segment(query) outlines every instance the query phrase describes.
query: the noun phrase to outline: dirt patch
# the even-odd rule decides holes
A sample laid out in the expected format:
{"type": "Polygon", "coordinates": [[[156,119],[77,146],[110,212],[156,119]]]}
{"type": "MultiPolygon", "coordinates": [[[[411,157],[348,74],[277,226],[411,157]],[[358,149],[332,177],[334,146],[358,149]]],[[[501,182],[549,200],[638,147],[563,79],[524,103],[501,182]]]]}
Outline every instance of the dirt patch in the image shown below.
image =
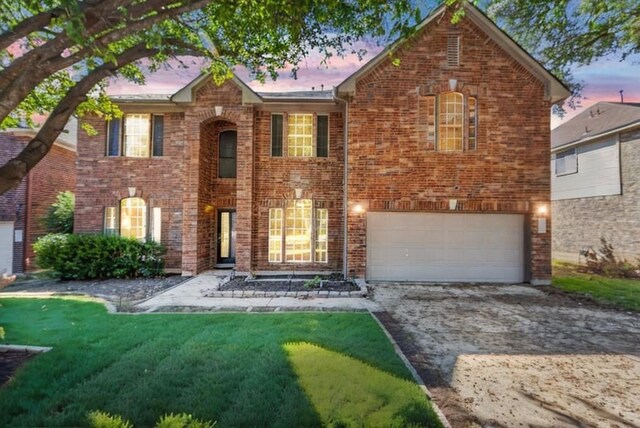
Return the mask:
{"type": "Polygon", "coordinates": [[[22,351],[11,351],[8,350],[4,351],[0,351],[0,388],[2,387],[10,381],[17,370],[19,368],[30,359],[37,355],[36,354],[22,351]]]}
{"type": "Polygon", "coordinates": [[[83,294],[104,298],[116,304],[132,303],[150,298],[165,290],[192,278],[176,275],[160,278],[116,279],[93,281],[63,281],[52,279],[20,279],[5,288],[0,292],[11,293],[21,292],[32,293],[83,294]]]}
{"type": "Polygon", "coordinates": [[[358,287],[350,281],[341,280],[330,277],[319,277],[320,281],[314,281],[315,277],[301,278],[290,278],[284,277],[280,278],[274,277],[267,279],[259,280],[245,280],[246,277],[237,277],[232,280],[222,285],[219,289],[221,291],[314,291],[337,291],[341,292],[358,291],[358,287]]]}

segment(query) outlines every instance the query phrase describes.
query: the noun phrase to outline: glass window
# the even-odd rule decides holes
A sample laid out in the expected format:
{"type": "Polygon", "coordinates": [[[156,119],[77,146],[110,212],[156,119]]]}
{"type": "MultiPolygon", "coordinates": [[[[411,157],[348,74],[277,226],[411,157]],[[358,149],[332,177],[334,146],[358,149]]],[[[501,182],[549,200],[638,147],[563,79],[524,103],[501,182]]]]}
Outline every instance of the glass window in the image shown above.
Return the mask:
{"type": "Polygon", "coordinates": [[[316,209],[316,233],[315,256],[316,262],[326,263],[328,260],[328,209],[316,209]]]}
{"type": "Polygon", "coordinates": [[[439,97],[438,130],[438,150],[443,151],[458,151],[463,150],[463,126],[464,122],[463,101],[463,95],[460,93],[453,92],[444,94],[439,97]]]}
{"type": "Polygon", "coordinates": [[[290,114],[288,117],[288,137],[287,141],[288,145],[287,150],[288,156],[295,157],[309,157],[313,156],[313,114],[290,114]]]}
{"type": "Polygon", "coordinates": [[[283,114],[272,114],[271,119],[271,156],[276,157],[281,157],[283,154],[283,114]]]}
{"type": "Polygon", "coordinates": [[[147,114],[130,114],[125,116],[124,133],[124,155],[130,157],[149,157],[150,129],[151,131],[150,122],[151,116],[147,114]]]}
{"type": "Polygon", "coordinates": [[[469,118],[468,141],[468,150],[475,150],[477,142],[477,103],[476,98],[470,97],[468,103],[469,101],[469,118]]]}
{"type": "Polygon", "coordinates": [[[318,115],[317,118],[316,146],[316,157],[328,157],[329,132],[329,117],[326,115],[318,115]]]}
{"type": "Polygon", "coordinates": [[[268,262],[282,262],[282,243],[283,221],[283,208],[271,208],[269,211],[269,239],[268,262]]]}
{"type": "Polygon", "coordinates": [[[218,178],[236,178],[237,158],[237,131],[225,131],[219,134],[219,165],[218,178]]]}
{"type": "Polygon", "coordinates": [[[135,197],[131,198],[126,198],[121,201],[120,210],[120,236],[127,237],[143,240],[146,236],[146,205],[144,200],[140,198],[135,197]]]}
{"type": "Polygon", "coordinates": [[[575,147],[567,150],[560,152],[556,154],[555,165],[555,170],[556,176],[570,174],[578,172],[577,153],[575,147]]]}
{"type": "Polygon", "coordinates": [[[153,130],[152,153],[154,157],[163,156],[164,127],[164,116],[160,115],[153,115],[153,130]]]}
{"type": "Polygon", "coordinates": [[[106,152],[107,156],[120,156],[120,142],[121,122],[121,118],[115,118],[109,121],[108,120],[107,137],[107,148],[106,152]]]}
{"type": "Polygon", "coordinates": [[[286,209],[285,232],[285,261],[290,262],[311,262],[312,214],[312,200],[295,200],[288,201],[286,209]]]}
{"type": "Polygon", "coordinates": [[[116,207],[105,207],[104,212],[104,235],[115,235],[118,233],[117,222],[117,214],[116,207]]]}

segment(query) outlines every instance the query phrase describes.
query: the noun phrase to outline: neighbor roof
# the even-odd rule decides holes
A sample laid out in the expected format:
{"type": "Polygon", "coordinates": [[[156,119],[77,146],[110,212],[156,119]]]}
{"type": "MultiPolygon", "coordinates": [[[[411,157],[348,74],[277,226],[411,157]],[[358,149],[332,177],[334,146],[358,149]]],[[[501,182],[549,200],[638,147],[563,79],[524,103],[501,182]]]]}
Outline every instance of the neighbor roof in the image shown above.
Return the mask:
{"type": "MultiPolygon", "coordinates": [[[[462,5],[465,9],[465,19],[469,19],[487,34],[500,46],[530,72],[534,76],[545,85],[545,94],[550,101],[555,104],[569,97],[571,93],[564,84],[544,67],[481,11],[471,3],[466,2],[462,5]]],[[[339,93],[354,93],[357,80],[365,75],[388,57],[390,53],[395,51],[406,40],[400,39],[386,48],[370,61],[336,87],[339,93]]],[[[443,3],[425,18],[416,28],[418,32],[446,11],[446,3],[443,3]]]]}
{"type": "Polygon", "coordinates": [[[571,144],[575,144],[611,134],[616,133],[625,128],[636,126],[640,126],[640,103],[631,103],[599,102],[584,111],[567,122],[555,128],[551,133],[551,148],[554,149],[571,144]]]}
{"type": "Polygon", "coordinates": [[[322,90],[320,91],[302,91],[280,92],[258,92],[258,95],[265,101],[333,101],[333,91],[329,90],[322,90]]]}

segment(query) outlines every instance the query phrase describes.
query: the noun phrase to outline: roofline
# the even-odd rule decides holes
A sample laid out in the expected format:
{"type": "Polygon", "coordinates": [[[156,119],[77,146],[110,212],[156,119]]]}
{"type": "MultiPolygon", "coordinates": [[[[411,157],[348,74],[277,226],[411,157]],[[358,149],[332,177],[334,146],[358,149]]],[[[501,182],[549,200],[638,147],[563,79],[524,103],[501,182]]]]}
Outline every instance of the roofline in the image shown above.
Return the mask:
{"type": "MultiPolygon", "coordinates": [[[[543,66],[481,11],[472,4],[465,2],[463,6],[468,17],[508,53],[544,84],[546,97],[553,105],[571,96],[570,90],[557,78],[543,66]]],[[[397,40],[381,52],[337,86],[338,92],[343,93],[355,93],[357,80],[381,63],[389,55],[407,40],[402,38],[397,40]]],[[[421,30],[439,16],[446,11],[446,4],[442,4],[431,12],[425,19],[416,26],[416,32],[421,30]]]]}
{"type": "MultiPolygon", "coordinates": [[[[5,133],[9,133],[19,137],[34,137],[38,134],[39,130],[30,128],[8,128],[0,132],[5,133]]],[[[53,144],[60,147],[64,148],[77,153],[77,146],[70,142],[66,139],[58,136],[53,144]]]]}
{"type": "MultiPolygon", "coordinates": [[[[176,103],[190,103],[194,102],[194,98],[195,92],[211,78],[211,73],[203,73],[188,84],[170,97],[169,101],[176,103]]],[[[262,98],[246,84],[234,74],[230,80],[237,85],[242,92],[242,104],[251,104],[262,103],[262,98]]]]}
{"type": "Polygon", "coordinates": [[[262,101],[269,104],[276,103],[296,103],[294,102],[302,103],[325,104],[336,104],[333,98],[326,98],[318,99],[320,98],[297,97],[286,97],[272,98],[262,95],[262,101]]]}
{"type": "Polygon", "coordinates": [[[623,132],[640,126],[640,120],[615,128],[605,131],[595,135],[583,138],[579,140],[575,140],[561,145],[551,148],[552,153],[557,151],[562,150],[590,142],[594,140],[598,139],[623,132]]]}

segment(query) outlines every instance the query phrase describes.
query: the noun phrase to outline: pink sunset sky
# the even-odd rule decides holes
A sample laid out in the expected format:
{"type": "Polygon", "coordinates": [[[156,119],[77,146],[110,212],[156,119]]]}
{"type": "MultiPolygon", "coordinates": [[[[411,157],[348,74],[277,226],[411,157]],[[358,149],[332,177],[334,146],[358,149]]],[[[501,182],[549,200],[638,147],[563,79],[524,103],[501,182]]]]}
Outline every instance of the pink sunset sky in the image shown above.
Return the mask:
{"type": "MultiPolygon", "coordinates": [[[[551,129],[556,127],[595,103],[601,101],[620,101],[620,90],[624,90],[624,102],[640,102],[640,55],[629,56],[623,63],[616,57],[604,58],[589,65],[574,68],[575,79],[584,83],[583,98],[580,103],[581,107],[575,109],[567,109],[567,114],[563,119],[553,115],[551,119],[551,129]]],[[[361,62],[355,54],[340,58],[334,57],[324,65],[320,64],[321,59],[319,55],[313,54],[301,64],[297,79],[291,78],[289,70],[283,70],[276,81],[269,80],[263,84],[251,79],[247,71],[239,68],[235,73],[254,90],[258,92],[269,92],[320,89],[322,84],[326,90],[337,85],[375,56],[382,48],[375,45],[361,43],[358,48],[364,47],[369,52],[361,62]]],[[[191,66],[187,69],[173,68],[159,71],[148,76],[145,86],[136,85],[121,79],[114,80],[109,87],[110,94],[173,94],[200,74],[200,69],[197,60],[189,59],[185,62],[191,66]]]]}

